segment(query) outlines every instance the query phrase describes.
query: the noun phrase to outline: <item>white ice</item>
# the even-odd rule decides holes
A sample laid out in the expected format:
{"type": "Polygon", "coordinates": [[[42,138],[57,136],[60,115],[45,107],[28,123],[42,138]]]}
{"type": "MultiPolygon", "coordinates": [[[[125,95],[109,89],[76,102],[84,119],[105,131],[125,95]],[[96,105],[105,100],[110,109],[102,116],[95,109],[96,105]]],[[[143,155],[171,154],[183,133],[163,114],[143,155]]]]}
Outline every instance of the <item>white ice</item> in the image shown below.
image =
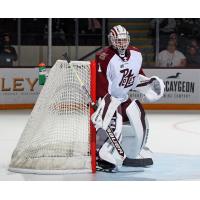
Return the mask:
{"type": "Polygon", "coordinates": [[[54,180],[103,180],[107,181],[116,180],[159,180],[200,180],[200,112],[179,111],[157,112],[153,111],[147,112],[150,126],[150,133],[148,142],[148,146],[154,153],[154,163],[153,167],[136,169],[132,168],[124,168],[126,172],[112,173],[97,172],[96,174],[50,175],[44,175],[22,174],[9,172],[7,169],[10,161],[11,155],[14,149],[26,123],[31,110],[16,110],[14,111],[0,111],[0,180],[33,180],[31,181],[39,180],[43,181],[54,180]]]}

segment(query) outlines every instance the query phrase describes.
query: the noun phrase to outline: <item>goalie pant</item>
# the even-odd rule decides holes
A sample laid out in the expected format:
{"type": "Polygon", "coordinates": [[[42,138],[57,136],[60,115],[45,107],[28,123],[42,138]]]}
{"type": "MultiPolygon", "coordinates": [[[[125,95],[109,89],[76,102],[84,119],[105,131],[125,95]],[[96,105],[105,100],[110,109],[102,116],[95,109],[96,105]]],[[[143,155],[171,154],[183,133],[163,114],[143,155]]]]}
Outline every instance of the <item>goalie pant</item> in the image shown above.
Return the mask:
{"type": "MultiPolygon", "coordinates": [[[[126,125],[126,131],[128,131],[130,135],[134,137],[135,141],[135,148],[129,147],[134,151],[129,155],[133,158],[136,158],[146,144],[149,128],[148,123],[145,112],[142,106],[138,100],[131,101],[130,99],[118,106],[110,122],[109,126],[112,130],[119,142],[122,143],[123,134],[122,129],[123,131],[123,124],[122,119],[129,121],[129,126],[126,125]]],[[[104,128],[97,128],[97,159],[103,160],[113,164],[119,167],[122,163],[121,157],[111,142],[108,138],[104,128]]],[[[112,98],[108,93],[102,100],[99,107],[102,111],[100,115],[97,111],[96,116],[93,116],[93,120],[94,122],[94,117],[98,117],[104,120],[106,116],[107,111],[112,107],[112,98]]],[[[127,145],[124,142],[123,145],[127,145]]]]}

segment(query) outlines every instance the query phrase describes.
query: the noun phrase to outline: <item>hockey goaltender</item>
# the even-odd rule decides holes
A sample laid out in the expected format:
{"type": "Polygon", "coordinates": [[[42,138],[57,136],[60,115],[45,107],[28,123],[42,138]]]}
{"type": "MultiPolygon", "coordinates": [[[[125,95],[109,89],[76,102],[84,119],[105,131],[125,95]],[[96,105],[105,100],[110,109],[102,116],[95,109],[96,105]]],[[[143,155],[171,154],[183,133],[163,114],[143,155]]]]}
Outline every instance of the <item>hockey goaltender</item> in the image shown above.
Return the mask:
{"type": "Polygon", "coordinates": [[[136,100],[131,101],[128,96],[128,92],[131,90],[136,90],[143,94],[145,99],[151,102],[159,100],[163,95],[165,86],[162,80],[156,76],[151,77],[149,78],[145,76],[141,67],[142,63],[142,55],[138,49],[129,45],[130,41],[130,37],[128,32],[122,25],[117,25],[112,28],[108,36],[110,46],[97,53],[96,57],[97,71],[97,88],[98,108],[92,116],[92,121],[97,131],[97,170],[105,171],[107,170],[111,171],[120,169],[122,165],[131,166],[131,161],[135,161],[150,160],[150,162],[139,162],[138,166],[148,166],[153,164],[153,163],[150,153],[147,158],[144,156],[148,148],[144,145],[146,145],[149,128],[147,119],[143,108],[140,102],[136,100]],[[122,129],[125,122],[129,122],[129,132],[134,135],[135,141],[134,153],[132,151],[133,159],[127,159],[126,154],[121,154],[122,149],[120,145],[122,142],[122,129]]]}

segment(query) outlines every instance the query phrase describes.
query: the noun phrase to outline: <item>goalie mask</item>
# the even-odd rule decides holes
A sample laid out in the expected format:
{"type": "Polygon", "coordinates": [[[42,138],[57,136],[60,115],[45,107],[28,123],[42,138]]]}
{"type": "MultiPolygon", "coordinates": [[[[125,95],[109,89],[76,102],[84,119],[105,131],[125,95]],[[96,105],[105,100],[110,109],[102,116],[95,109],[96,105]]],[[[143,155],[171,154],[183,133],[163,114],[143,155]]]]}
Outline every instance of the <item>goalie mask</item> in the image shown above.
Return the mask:
{"type": "Polygon", "coordinates": [[[116,26],[115,26],[111,29],[109,34],[108,37],[110,45],[112,45],[118,52],[120,56],[120,57],[124,57],[125,56],[125,52],[129,45],[130,41],[130,37],[128,32],[123,26],[119,25],[118,25],[116,26]]]}

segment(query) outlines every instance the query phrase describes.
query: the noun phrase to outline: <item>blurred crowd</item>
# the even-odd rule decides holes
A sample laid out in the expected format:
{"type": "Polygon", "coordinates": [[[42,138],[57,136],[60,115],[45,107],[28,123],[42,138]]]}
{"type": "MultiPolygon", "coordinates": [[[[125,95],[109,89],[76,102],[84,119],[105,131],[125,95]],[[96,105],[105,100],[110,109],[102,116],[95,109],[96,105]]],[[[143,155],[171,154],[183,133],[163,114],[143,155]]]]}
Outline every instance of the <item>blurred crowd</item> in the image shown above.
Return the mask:
{"type": "Polygon", "coordinates": [[[16,61],[17,61],[17,54],[15,49],[11,44],[11,36],[8,34],[6,33],[2,35],[0,43],[0,65],[5,67],[9,66],[13,66],[13,62],[16,61]]]}
{"type": "MultiPolygon", "coordinates": [[[[2,67],[13,66],[14,62],[17,61],[17,55],[16,50],[13,45],[30,45],[28,46],[37,45],[39,46],[48,44],[48,19],[40,18],[24,18],[20,20],[20,38],[18,33],[19,31],[19,23],[18,19],[12,18],[0,18],[0,66],[2,67]]],[[[82,18],[78,20],[78,29],[79,39],[78,44],[81,45],[91,46],[96,45],[101,45],[102,23],[102,19],[90,18],[82,18]]],[[[66,46],[75,45],[75,24],[77,19],[70,18],[62,19],[52,19],[52,44],[56,46],[66,46]]]]}
{"type": "MultiPolygon", "coordinates": [[[[48,19],[40,18],[22,18],[21,21],[21,45],[47,45],[48,39],[48,19]]],[[[66,18],[56,19],[56,18],[52,20],[52,43],[57,46],[62,45],[74,45],[75,41],[75,25],[76,19],[70,18],[66,18]]],[[[78,20],[79,28],[78,29],[79,35],[79,45],[92,45],[97,44],[98,46],[101,42],[101,36],[100,38],[102,27],[101,28],[102,19],[91,18],[82,18],[78,20]]],[[[0,19],[0,34],[4,33],[8,33],[12,36],[12,40],[13,44],[18,44],[17,31],[18,33],[17,20],[13,18],[11,19],[0,19]]]]}
{"type": "MultiPolygon", "coordinates": [[[[200,67],[200,47],[199,43],[200,39],[200,19],[176,19],[171,18],[167,19],[159,19],[159,50],[160,52],[158,56],[158,61],[157,66],[162,67],[200,67]]],[[[155,39],[156,31],[156,19],[152,19],[151,22],[152,35],[155,39]]],[[[155,46],[155,40],[154,43],[155,46]]]]}
{"type": "MultiPolygon", "coordinates": [[[[159,53],[157,57],[157,66],[162,67],[200,67],[200,19],[186,18],[177,19],[171,18],[165,18],[163,19],[159,19],[159,53]]],[[[7,66],[12,66],[13,62],[17,60],[17,54],[13,45],[35,45],[47,45],[48,41],[48,19],[38,18],[20,19],[21,38],[18,37],[19,27],[18,19],[12,18],[8,19],[0,19],[0,65],[7,66]]],[[[75,45],[75,30],[78,31],[78,41],[79,45],[88,46],[100,46],[102,42],[102,19],[90,18],[84,18],[78,19],[78,29],[77,29],[77,19],[70,18],[53,19],[52,24],[52,43],[56,46],[75,45]]],[[[153,40],[154,52],[156,52],[156,19],[152,19],[149,21],[150,25],[150,36],[153,40]]],[[[106,20],[106,27],[108,27],[108,20],[106,20]]],[[[107,35],[108,28],[106,28],[106,33],[107,35]]]]}

